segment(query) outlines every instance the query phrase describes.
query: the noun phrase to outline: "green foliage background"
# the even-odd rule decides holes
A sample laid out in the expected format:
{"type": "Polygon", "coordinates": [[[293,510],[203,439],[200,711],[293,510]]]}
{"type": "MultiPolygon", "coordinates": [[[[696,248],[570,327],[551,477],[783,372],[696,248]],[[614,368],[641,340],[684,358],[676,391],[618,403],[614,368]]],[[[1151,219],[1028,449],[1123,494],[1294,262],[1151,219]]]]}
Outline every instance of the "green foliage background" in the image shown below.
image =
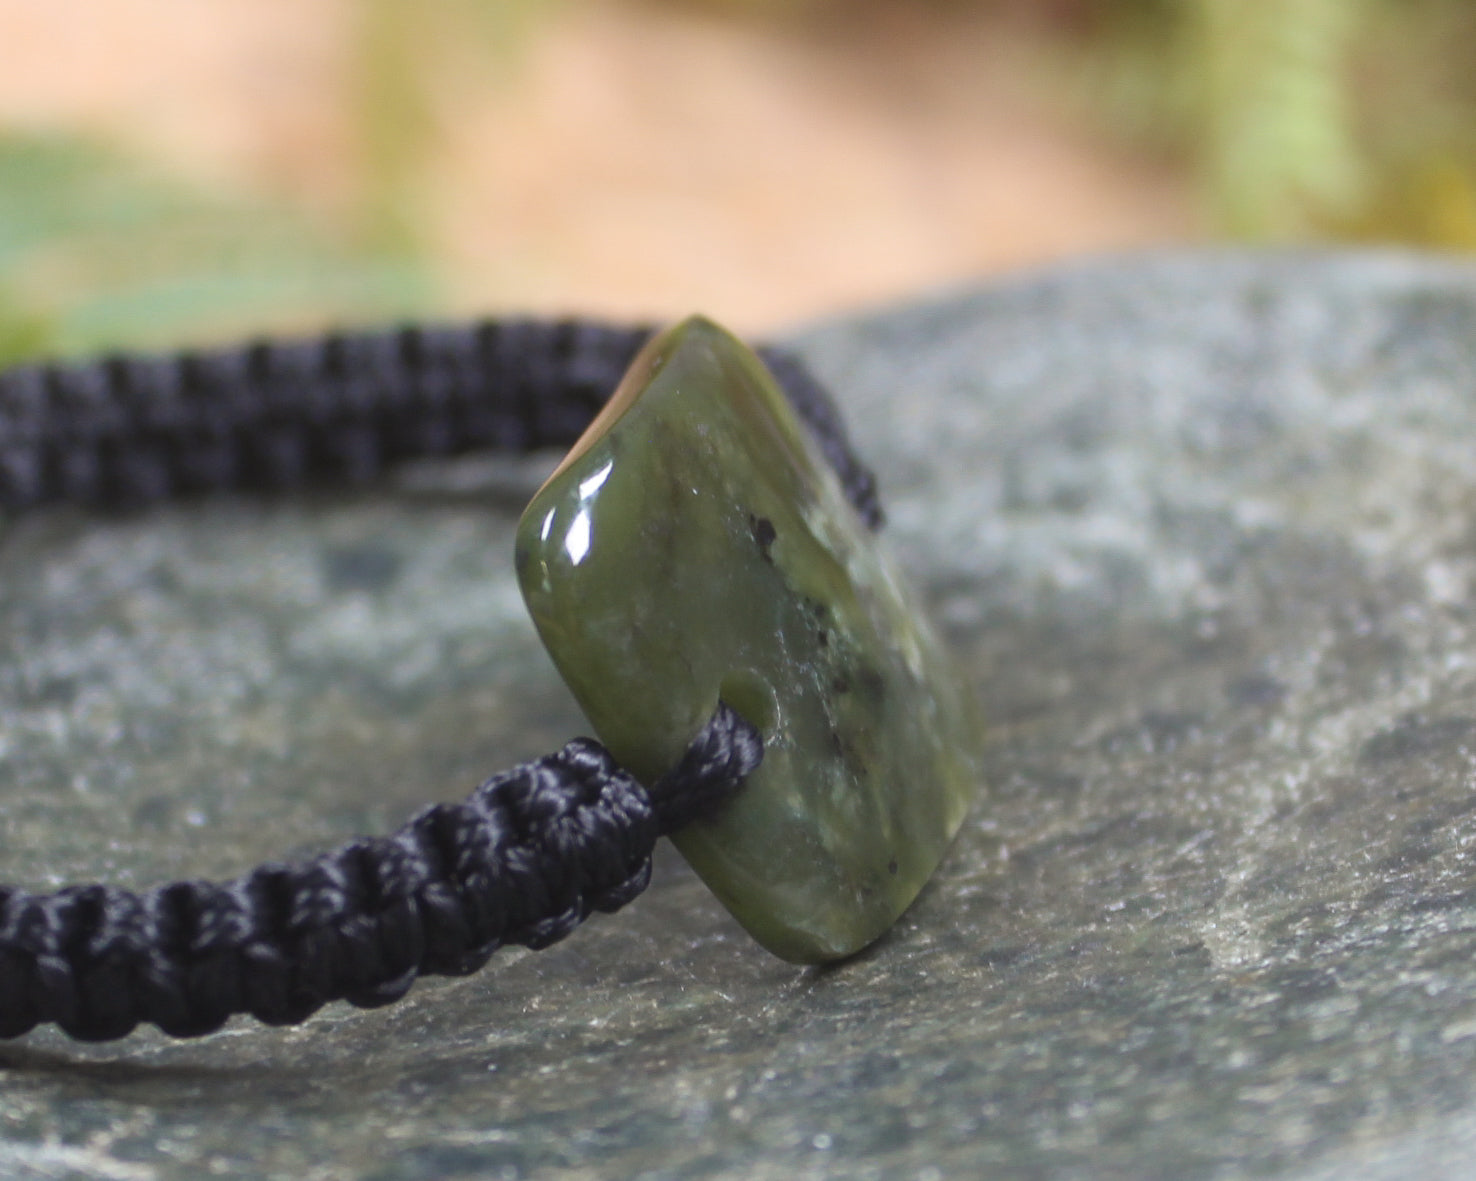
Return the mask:
{"type": "Polygon", "coordinates": [[[1476,250],[1476,5],[1467,0],[1080,0],[1065,7],[1073,13],[1083,93],[1108,130],[1173,154],[1196,172],[1216,226],[1227,236],[1251,240],[1353,239],[1401,242],[1435,248],[1476,250]]]}
{"type": "MultiPolygon", "coordinates": [[[[809,33],[835,22],[865,20],[876,6],[907,4],[1012,8],[1044,28],[1055,65],[1048,82],[1098,131],[1164,154],[1196,174],[1217,228],[1228,237],[1272,241],[1323,239],[1396,241],[1443,249],[1476,250],[1476,4],[1469,0],[832,0],[665,0],[722,8],[738,19],[803,22],[809,33]]],[[[486,67],[519,48],[552,6],[580,0],[359,0],[354,10],[359,85],[354,100],[363,153],[361,206],[341,226],[327,227],[298,210],[196,191],[101,143],[0,134],[0,363],[40,352],[65,353],[209,339],[242,332],[423,313],[435,305],[434,265],[423,249],[423,167],[445,113],[436,88],[450,61],[481,54],[486,67]]]]}
{"type": "MultiPolygon", "coordinates": [[[[1349,239],[1394,241],[1439,248],[1476,249],[1476,4],[1471,0],[910,0],[923,8],[1004,10],[1043,29],[1055,43],[1055,61],[1046,65],[1052,83],[1073,101],[1079,114],[1105,132],[1175,158],[1196,174],[1215,228],[1228,237],[1251,240],[1349,239]]],[[[682,0],[759,19],[804,19],[812,24],[858,19],[889,0],[682,0]]]]}
{"type": "Polygon", "coordinates": [[[550,10],[555,0],[355,0],[351,25],[354,89],[350,99],[361,160],[358,204],[336,226],[287,205],[203,191],[109,145],[81,138],[0,133],[0,365],[31,355],[93,353],[123,347],[177,346],[259,332],[302,330],[313,326],[423,316],[437,308],[436,267],[424,248],[423,164],[435,149],[438,114],[435,89],[449,59],[473,58],[474,69],[493,66],[524,43],[534,19],[550,10]]]}
{"type": "Polygon", "coordinates": [[[413,256],[389,254],[335,239],[294,211],[201,194],[99,144],[76,140],[0,136],[0,363],[33,353],[71,353],[208,340],[249,326],[264,330],[337,319],[375,318],[410,310],[425,302],[430,286],[425,266],[413,256]]]}

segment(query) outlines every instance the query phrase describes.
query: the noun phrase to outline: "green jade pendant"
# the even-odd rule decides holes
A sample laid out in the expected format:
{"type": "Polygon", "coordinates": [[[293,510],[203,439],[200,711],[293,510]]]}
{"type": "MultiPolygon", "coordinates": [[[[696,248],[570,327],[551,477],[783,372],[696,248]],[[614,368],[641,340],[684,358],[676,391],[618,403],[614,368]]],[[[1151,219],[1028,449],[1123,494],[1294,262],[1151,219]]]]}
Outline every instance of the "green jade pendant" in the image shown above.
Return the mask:
{"type": "Polygon", "coordinates": [[[707,319],[691,318],[649,342],[611,400],[528,507],[517,530],[517,569],[527,606],[549,653],[604,744],[641,782],[652,783],[675,764],[722,699],[764,734],[765,758],[735,799],[714,818],[682,829],[673,841],[711,889],[760,944],[792,963],[824,963],[856,953],[886,931],[927,882],[956,832],[979,781],[979,731],[967,691],[890,561],[845,498],[838,479],[756,355],[707,319]]]}

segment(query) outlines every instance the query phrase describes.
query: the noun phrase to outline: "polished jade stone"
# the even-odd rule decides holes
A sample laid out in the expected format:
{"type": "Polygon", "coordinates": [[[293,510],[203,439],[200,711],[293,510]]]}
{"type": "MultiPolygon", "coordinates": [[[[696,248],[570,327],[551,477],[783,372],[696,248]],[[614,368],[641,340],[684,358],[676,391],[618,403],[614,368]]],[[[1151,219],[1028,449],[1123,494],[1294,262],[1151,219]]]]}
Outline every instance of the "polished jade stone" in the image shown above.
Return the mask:
{"type": "Polygon", "coordinates": [[[720,327],[693,317],[647,345],[609,404],[528,506],[518,528],[517,566],[524,597],[544,644],[602,740],[621,763],[648,785],[674,765],[721,698],[763,732],[764,762],[719,816],[684,828],[673,840],[711,889],[760,943],[787,960],[814,964],[851,955],[885,932],[928,880],[957,829],[978,783],[978,730],[969,700],[942,647],[892,565],[843,495],[836,477],[756,356],[720,327]]]}

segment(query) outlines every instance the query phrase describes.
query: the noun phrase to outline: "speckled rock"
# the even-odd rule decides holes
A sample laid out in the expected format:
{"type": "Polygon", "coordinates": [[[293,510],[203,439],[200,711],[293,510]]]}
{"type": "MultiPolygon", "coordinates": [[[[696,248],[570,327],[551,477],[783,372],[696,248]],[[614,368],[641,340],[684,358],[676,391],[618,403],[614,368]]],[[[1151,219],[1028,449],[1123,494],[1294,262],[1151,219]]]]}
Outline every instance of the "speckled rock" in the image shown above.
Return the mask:
{"type": "MultiPolygon", "coordinates": [[[[424,983],[404,1005],[367,1014],[335,1006],[294,1032],[238,1023],[196,1044],[144,1033],[109,1047],[79,1047],[48,1031],[0,1047],[0,1174],[22,1178],[797,1178],[1382,1178],[1466,1176],[1476,1145],[1476,462],[1476,269],[1397,256],[1183,256],[1092,263],[814,329],[800,343],[843,401],[888,494],[892,540],[969,669],[993,725],[987,805],[974,809],[936,879],[893,932],[861,958],[828,970],[794,969],[756,947],[675,857],[663,857],[648,895],[544,953],[510,953],[468,980],[424,983]]],[[[184,508],[108,523],[61,511],[10,524],[0,556],[0,828],[8,879],[36,886],[96,877],[141,886],[167,875],[229,875],[256,861],[390,826],[427,799],[460,797],[484,773],[580,733],[583,724],[523,616],[511,565],[516,514],[546,468],[524,465],[482,483],[429,471],[369,496],[184,508]]]]}

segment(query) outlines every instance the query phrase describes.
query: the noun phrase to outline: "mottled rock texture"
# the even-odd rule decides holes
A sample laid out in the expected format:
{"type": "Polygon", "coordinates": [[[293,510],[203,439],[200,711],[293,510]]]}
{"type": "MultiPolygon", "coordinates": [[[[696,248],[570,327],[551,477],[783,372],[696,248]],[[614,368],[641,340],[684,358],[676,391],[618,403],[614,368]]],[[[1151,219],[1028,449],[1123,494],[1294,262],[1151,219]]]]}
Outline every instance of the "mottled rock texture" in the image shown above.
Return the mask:
{"type": "MultiPolygon", "coordinates": [[[[860,959],[826,970],[792,968],[757,948],[673,855],[646,897],[546,952],[506,954],[474,978],[420,985],[404,1005],[370,1014],[334,1007],[295,1032],[239,1023],[198,1044],[142,1034],[110,1047],[78,1047],[47,1031],[0,1048],[0,1173],[22,1178],[366,1177],[1108,1178],[1465,1176],[1476,1147],[1476,678],[1476,269],[1399,256],[1181,256],[1094,263],[816,328],[800,344],[839,394],[888,494],[892,542],[967,665],[993,725],[988,787],[935,880],[892,933],[860,959]]],[[[10,524],[0,552],[0,821],[7,878],[34,886],[98,877],[141,886],[167,875],[216,875],[394,823],[427,799],[460,797],[482,774],[581,732],[582,723],[523,615],[511,568],[516,513],[545,470],[533,464],[471,492],[436,475],[355,497],[178,508],[127,521],[56,512],[10,524]]]]}

